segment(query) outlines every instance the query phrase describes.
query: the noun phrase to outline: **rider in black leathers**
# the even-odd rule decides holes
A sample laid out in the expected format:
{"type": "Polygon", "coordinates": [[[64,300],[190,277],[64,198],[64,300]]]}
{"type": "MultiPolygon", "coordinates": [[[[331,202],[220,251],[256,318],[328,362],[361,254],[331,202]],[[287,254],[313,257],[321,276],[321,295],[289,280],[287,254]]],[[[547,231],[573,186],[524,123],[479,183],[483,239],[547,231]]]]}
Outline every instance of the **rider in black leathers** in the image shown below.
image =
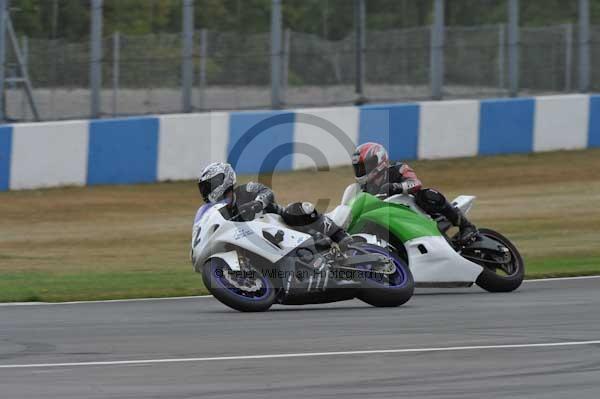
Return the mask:
{"type": "Polygon", "coordinates": [[[440,192],[429,188],[423,188],[421,182],[414,171],[408,164],[400,162],[390,163],[386,149],[378,143],[366,143],[357,147],[352,160],[356,179],[364,191],[374,195],[381,194],[388,196],[399,194],[409,194],[414,195],[416,204],[434,218],[440,215],[444,216],[453,225],[459,227],[459,233],[457,239],[459,243],[466,243],[476,238],[478,234],[477,229],[458,208],[452,206],[440,192]]]}
{"type": "Polygon", "coordinates": [[[279,214],[287,224],[308,232],[314,231],[322,234],[344,247],[351,243],[352,239],[342,228],[338,226],[328,217],[319,213],[310,202],[299,202],[293,203],[284,208],[277,204],[273,191],[268,187],[260,183],[251,182],[235,187],[236,175],[231,165],[224,163],[213,163],[206,167],[201,174],[198,183],[199,190],[205,203],[214,203],[225,201],[231,215],[237,215],[241,220],[248,221],[253,220],[256,214],[262,211],[279,214]]]}

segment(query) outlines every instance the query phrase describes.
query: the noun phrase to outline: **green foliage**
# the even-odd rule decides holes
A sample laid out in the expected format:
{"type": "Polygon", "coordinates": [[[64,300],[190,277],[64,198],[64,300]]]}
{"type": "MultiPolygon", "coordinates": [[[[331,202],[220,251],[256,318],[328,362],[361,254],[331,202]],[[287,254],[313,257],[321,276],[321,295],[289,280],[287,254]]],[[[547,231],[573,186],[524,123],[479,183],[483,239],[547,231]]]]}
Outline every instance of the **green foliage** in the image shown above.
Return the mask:
{"type": "Polygon", "coordinates": [[[180,27],[178,25],[181,13],[181,2],[169,0],[135,0],[117,1],[114,0],[110,1],[106,1],[104,7],[104,28],[106,32],[119,31],[128,34],[143,34],[174,31],[180,27]]]}
{"type": "MultiPolygon", "coordinates": [[[[56,37],[77,40],[89,36],[89,0],[11,0],[12,14],[18,31],[31,37],[46,38],[56,37]]],[[[180,31],[182,16],[182,0],[104,0],[104,32],[108,34],[116,29],[127,34],[139,34],[180,31]]],[[[326,38],[336,40],[342,38],[352,31],[354,23],[354,0],[283,0],[283,19],[286,27],[296,31],[317,34],[326,38]]],[[[194,0],[195,27],[219,31],[233,31],[253,33],[269,31],[271,0],[194,0]]],[[[367,24],[369,29],[391,29],[427,25],[431,23],[433,0],[366,0],[367,12],[367,24]]],[[[446,0],[446,20],[448,25],[472,25],[495,24],[506,21],[507,0],[446,0]]],[[[548,25],[575,22],[577,17],[577,0],[522,0],[520,8],[522,25],[531,26],[548,25]]],[[[591,0],[592,22],[600,20],[600,0],[591,0]]]]}
{"type": "Polygon", "coordinates": [[[297,74],[293,71],[289,71],[288,74],[288,85],[291,86],[301,86],[305,84],[302,78],[297,74]]]}

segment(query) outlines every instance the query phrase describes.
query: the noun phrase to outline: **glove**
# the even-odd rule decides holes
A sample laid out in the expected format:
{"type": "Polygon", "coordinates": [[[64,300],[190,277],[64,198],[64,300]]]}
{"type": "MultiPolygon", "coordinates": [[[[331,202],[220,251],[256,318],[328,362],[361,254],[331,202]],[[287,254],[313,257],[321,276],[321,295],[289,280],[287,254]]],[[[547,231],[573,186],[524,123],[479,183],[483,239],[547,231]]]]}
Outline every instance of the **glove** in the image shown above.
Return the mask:
{"type": "Polygon", "coordinates": [[[381,188],[378,194],[393,195],[398,193],[402,193],[404,191],[402,185],[398,183],[385,183],[381,188]]]}
{"type": "Polygon", "coordinates": [[[258,201],[252,201],[247,203],[240,206],[238,210],[239,210],[239,214],[241,219],[245,221],[252,221],[255,217],[256,213],[263,211],[263,206],[262,202],[258,201]]]}

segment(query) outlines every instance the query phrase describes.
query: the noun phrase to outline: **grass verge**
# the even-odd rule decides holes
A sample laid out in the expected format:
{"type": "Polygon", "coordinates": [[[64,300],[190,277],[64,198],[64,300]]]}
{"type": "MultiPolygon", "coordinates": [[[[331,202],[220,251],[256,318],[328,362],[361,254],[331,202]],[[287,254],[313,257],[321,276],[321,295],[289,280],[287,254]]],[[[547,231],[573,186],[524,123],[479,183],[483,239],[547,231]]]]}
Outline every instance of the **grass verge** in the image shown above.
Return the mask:
{"type": "Polygon", "coordinates": [[[114,272],[102,273],[101,272],[60,274],[39,272],[2,273],[0,281],[0,302],[27,302],[31,301],[50,302],[122,299],[202,295],[208,293],[202,284],[200,275],[181,270],[181,271],[124,272],[118,273],[114,272]]]}
{"type": "MultiPolygon", "coordinates": [[[[50,189],[0,193],[0,301],[68,301],[197,295],[206,293],[199,275],[193,272],[188,259],[191,221],[200,202],[194,182],[175,182],[162,184],[50,189]]],[[[427,186],[438,188],[450,198],[460,194],[471,194],[479,196],[471,217],[477,225],[498,230],[515,242],[525,258],[528,278],[600,274],[600,154],[600,150],[582,151],[416,162],[412,165],[427,186]]],[[[332,207],[338,202],[343,190],[352,180],[351,168],[338,168],[325,172],[304,171],[276,174],[272,183],[281,204],[297,200],[319,201],[326,207],[332,207]]]]}
{"type": "MultiPolygon", "coordinates": [[[[60,274],[41,272],[2,273],[0,281],[0,302],[56,302],[144,298],[158,298],[180,296],[206,295],[208,292],[202,283],[200,275],[187,271],[155,272],[144,272],[140,272],[69,274],[60,274]]],[[[569,258],[562,259],[535,261],[527,264],[526,278],[543,278],[600,275],[600,258],[569,258]]]]}

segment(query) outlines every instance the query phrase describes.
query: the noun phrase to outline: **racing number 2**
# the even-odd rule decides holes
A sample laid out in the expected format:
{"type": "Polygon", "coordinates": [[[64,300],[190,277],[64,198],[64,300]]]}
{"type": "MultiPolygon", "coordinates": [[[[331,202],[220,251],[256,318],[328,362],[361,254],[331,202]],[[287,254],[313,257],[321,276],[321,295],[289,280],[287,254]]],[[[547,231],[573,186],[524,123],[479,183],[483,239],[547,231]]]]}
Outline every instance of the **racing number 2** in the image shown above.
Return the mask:
{"type": "Polygon", "coordinates": [[[201,227],[198,227],[198,228],[194,236],[193,243],[193,247],[195,248],[201,240],[200,237],[201,227]]]}

